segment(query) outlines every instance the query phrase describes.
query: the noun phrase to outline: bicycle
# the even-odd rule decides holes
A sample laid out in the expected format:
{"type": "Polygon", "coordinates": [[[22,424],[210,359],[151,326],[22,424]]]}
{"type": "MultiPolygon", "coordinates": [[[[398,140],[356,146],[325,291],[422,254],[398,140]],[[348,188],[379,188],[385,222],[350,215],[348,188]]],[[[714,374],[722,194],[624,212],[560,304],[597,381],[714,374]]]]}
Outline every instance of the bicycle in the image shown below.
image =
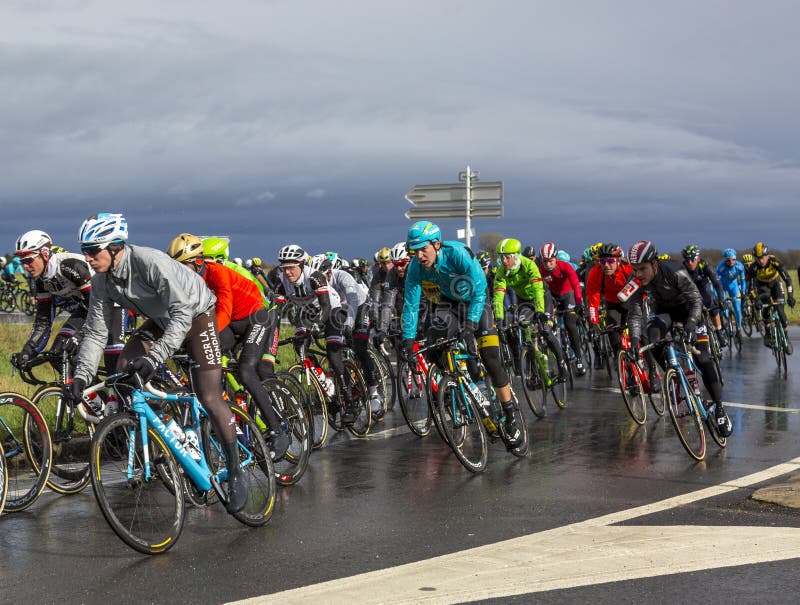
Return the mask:
{"type": "Polygon", "coordinates": [[[18,393],[0,393],[0,443],[3,447],[4,457],[3,463],[7,477],[5,492],[5,510],[9,512],[18,512],[32,505],[41,494],[47,484],[52,464],[52,444],[47,424],[39,409],[32,401],[18,393]]]}
{"type": "Polygon", "coordinates": [[[470,376],[467,367],[467,360],[476,358],[466,352],[458,338],[454,337],[420,348],[419,352],[444,349],[445,367],[437,389],[437,406],[446,440],[458,459],[467,470],[474,473],[483,472],[486,468],[488,457],[487,433],[492,440],[501,439],[512,454],[518,457],[526,457],[528,450],[528,432],[526,424],[512,389],[513,414],[522,435],[519,445],[511,445],[505,430],[504,415],[488,381],[489,377],[485,376],[491,400],[487,401],[470,376]]]}
{"type": "Polygon", "coordinates": [[[606,323],[607,317],[605,306],[600,306],[599,317],[597,327],[597,332],[590,332],[589,336],[592,341],[595,357],[600,359],[602,365],[606,370],[607,376],[610,381],[613,377],[613,372],[612,368],[616,367],[616,362],[613,348],[610,341],[609,334],[606,323]]]}
{"type": "MultiPolygon", "coordinates": [[[[142,384],[135,374],[120,372],[85,390],[84,397],[104,387],[111,387],[125,404],[123,410],[103,420],[98,426],[91,445],[91,478],[96,500],[113,531],[130,547],[144,554],[161,554],[173,547],[181,534],[185,519],[184,477],[199,494],[205,495],[213,491],[221,502],[227,503],[227,494],[222,485],[227,479],[224,450],[218,440],[206,411],[194,395],[187,393],[170,394],[142,384]],[[185,431],[166,418],[164,411],[170,403],[188,408],[189,420],[185,431]],[[105,446],[108,439],[114,440],[113,447],[105,446]]],[[[231,515],[242,523],[254,527],[263,525],[272,517],[276,496],[275,473],[268,448],[256,424],[245,411],[232,404],[230,409],[234,419],[241,466],[248,475],[248,496],[244,509],[231,515]]]]}
{"type": "MultiPolygon", "coordinates": [[[[374,364],[377,372],[379,391],[383,396],[383,407],[381,417],[382,419],[389,410],[393,409],[396,396],[394,371],[389,360],[381,350],[377,348],[370,342],[368,345],[367,352],[374,364]]],[[[343,348],[343,355],[357,366],[363,373],[363,369],[354,351],[350,346],[343,348]]]]}
{"type": "MultiPolygon", "coordinates": [[[[617,377],[623,400],[632,419],[639,425],[645,424],[647,416],[647,405],[645,400],[646,396],[658,417],[665,415],[664,401],[661,395],[653,392],[649,374],[644,356],[640,353],[637,360],[632,359],[630,353],[630,341],[626,327],[617,325],[606,328],[606,335],[612,331],[619,332],[620,344],[620,349],[617,354],[617,377]]],[[[656,368],[656,375],[660,378],[656,368]]]]}
{"type": "MultiPolygon", "coordinates": [[[[65,385],[72,372],[70,355],[65,351],[59,354],[42,352],[25,364],[19,364],[12,354],[12,373],[18,369],[20,377],[25,383],[39,386],[30,399],[41,411],[49,429],[53,449],[51,470],[47,483],[48,487],[61,494],[77,494],[90,483],[89,455],[89,445],[97,423],[102,419],[102,401],[97,394],[93,401],[84,401],[76,406],[64,394],[65,385]],[[34,369],[45,364],[50,364],[59,369],[59,380],[51,381],[42,380],[34,375],[34,369]]],[[[32,464],[36,465],[35,459],[32,464]]]]}
{"type": "Polygon", "coordinates": [[[397,394],[401,412],[406,423],[415,435],[423,437],[429,434],[432,425],[436,423],[437,429],[443,433],[438,416],[435,412],[436,396],[441,373],[436,365],[430,362],[420,350],[425,345],[424,341],[416,341],[414,345],[415,361],[415,368],[411,368],[407,360],[401,359],[398,365],[397,374],[397,394]]]}
{"type": "Polygon", "coordinates": [[[335,385],[334,381],[317,359],[326,355],[324,351],[312,348],[308,343],[308,335],[301,334],[280,341],[279,346],[290,344],[298,344],[300,361],[289,368],[289,372],[297,378],[305,388],[313,407],[313,421],[314,447],[321,447],[327,438],[327,424],[337,431],[342,431],[346,428],[355,437],[365,437],[371,428],[372,418],[369,402],[369,395],[365,380],[360,370],[347,354],[342,355],[343,359],[345,387],[351,395],[350,401],[345,401],[344,396],[335,385]],[[354,417],[354,422],[345,424],[341,420],[340,413],[349,408],[354,417]],[[323,434],[323,428],[319,426],[323,417],[328,421],[323,434]]]}
{"type": "Polygon", "coordinates": [[[742,329],[747,337],[751,337],[753,332],[753,327],[756,326],[758,330],[759,322],[755,305],[753,299],[747,295],[742,295],[740,296],[742,307],[742,329]]]}
{"type": "Polygon", "coordinates": [[[703,322],[706,327],[706,331],[708,338],[710,355],[716,372],[719,377],[722,384],[724,384],[724,381],[721,369],[722,348],[720,344],[719,339],[710,314],[715,310],[721,313],[720,307],[713,307],[707,310],[704,306],[703,311],[703,322]]]}
{"type": "Polygon", "coordinates": [[[665,338],[642,347],[641,352],[657,346],[664,345],[664,353],[667,369],[664,377],[663,391],[671,421],[681,443],[689,455],[696,460],[703,460],[706,452],[706,439],[703,424],[705,423],[713,439],[719,447],[724,448],[728,440],[718,433],[714,414],[716,406],[713,402],[707,409],[700,392],[698,381],[699,370],[694,362],[692,350],[681,335],[676,348],[675,339],[665,338]]]}
{"type": "Polygon", "coordinates": [[[768,320],[764,323],[765,343],[771,349],[777,365],[779,375],[786,379],[788,375],[787,359],[788,342],[788,338],[777,308],[781,303],[772,301],[768,303],[762,303],[757,312],[763,317],[761,309],[769,305],[770,307],[768,320]]]}
{"type": "Polygon", "coordinates": [[[733,300],[727,295],[721,311],[722,315],[722,324],[728,340],[730,354],[732,355],[735,346],[737,354],[741,352],[742,344],[741,330],[736,322],[736,318],[733,300]]]}

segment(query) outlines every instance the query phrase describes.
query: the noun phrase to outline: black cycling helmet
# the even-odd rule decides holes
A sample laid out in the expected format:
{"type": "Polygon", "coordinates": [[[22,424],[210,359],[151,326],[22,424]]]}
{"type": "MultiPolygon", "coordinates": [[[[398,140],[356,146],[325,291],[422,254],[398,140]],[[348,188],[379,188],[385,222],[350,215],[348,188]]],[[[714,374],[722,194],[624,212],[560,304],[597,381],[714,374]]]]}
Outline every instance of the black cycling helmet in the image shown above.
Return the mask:
{"type": "Polygon", "coordinates": [[[619,258],[622,256],[623,252],[620,246],[614,243],[604,243],[601,247],[598,254],[599,257],[610,257],[619,258]]]}
{"type": "Polygon", "coordinates": [[[688,245],[682,249],[682,255],[685,261],[690,261],[699,258],[700,254],[700,248],[696,245],[688,245]]]}
{"type": "Polygon", "coordinates": [[[535,258],[536,254],[535,248],[532,246],[527,246],[522,250],[522,255],[528,258],[535,258]]]}
{"type": "Polygon", "coordinates": [[[638,264],[658,259],[658,253],[656,248],[650,240],[642,240],[633,244],[630,248],[628,254],[628,258],[631,264],[638,264]]]}

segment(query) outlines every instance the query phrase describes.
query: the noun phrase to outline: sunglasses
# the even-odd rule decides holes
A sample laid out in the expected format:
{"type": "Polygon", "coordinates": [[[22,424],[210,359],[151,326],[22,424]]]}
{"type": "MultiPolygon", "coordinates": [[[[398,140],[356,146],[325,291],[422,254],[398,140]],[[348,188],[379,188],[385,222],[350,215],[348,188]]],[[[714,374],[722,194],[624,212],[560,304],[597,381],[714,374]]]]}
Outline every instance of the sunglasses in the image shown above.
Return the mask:
{"type": "Polygon", "coordinates": [[[286,272],[286,271],[300,267],[300,265],[298,264],[284,264],[279,267],[281,271],[286,272]]]}
{"type": "Polygon", "coordinates": [[[36,255],[27,257],[21,259],[20,262],[23,265],[27,265],[32,264],[38,255],[36,255]]]}
{"type": "Polygon", "coordinates": [[[504,259],[512,258],[513,259],[517,258],[518,255],[515,253],[500,253],[499,256],[504,259]]]}
{"type": "Polygon", "coordinates": [[[600,264],[611,265],[617,262],[617,259],[613,257],[602,257],[598,259],[598,260],[600,264]]]}
{"type": "Polygon", "coordinates": [[[100,252],[106,248],[106,245],[82,245],[81,250],[82,254],[93,257],[97,256],[100,252]]]}

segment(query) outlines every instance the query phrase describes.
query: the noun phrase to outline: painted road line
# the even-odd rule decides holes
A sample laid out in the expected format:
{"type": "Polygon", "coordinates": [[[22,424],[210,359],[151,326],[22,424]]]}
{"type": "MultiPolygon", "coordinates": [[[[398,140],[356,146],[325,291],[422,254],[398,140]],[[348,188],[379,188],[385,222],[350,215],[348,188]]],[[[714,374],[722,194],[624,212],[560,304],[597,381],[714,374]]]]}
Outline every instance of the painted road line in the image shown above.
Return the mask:
{"type": "Polygon", "coordinates": [[[718,526],[618,526],[614,524],[751,486],[797,470],[800,466],[800,457],[790,461],[732,481],[650,504],[518,538],[412,563],[241,601],[241,605],[288,604],[313,602],[370,604],[453,603],[493,598],[725,567],[800,558],[800,529],[780,527],[718,526]]]}
{"type": "Polygon", "coordinates": [[[795,414],[800,413],[800,409],[782,407],[774,405],[767,406],[765,405],[748,404],[724,401],[722,405],[741,408],[757,410],[782,412],[795,414]]]}

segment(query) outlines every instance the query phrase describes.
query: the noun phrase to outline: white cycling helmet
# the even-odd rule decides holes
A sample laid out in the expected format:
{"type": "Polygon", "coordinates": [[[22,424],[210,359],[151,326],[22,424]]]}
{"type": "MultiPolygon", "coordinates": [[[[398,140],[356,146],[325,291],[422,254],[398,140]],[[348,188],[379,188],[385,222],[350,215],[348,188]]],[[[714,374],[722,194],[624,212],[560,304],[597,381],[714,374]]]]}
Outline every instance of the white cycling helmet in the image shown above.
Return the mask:
{"type": "Polygon", "coordinates": [[[233,262],[241,267],[242,265],[243,267],[243,262],[241,258],[239,257],[234,257],[233,262]]]}
{"type": "Polygon", "coordinates": [[[7,262],[7,258],[4,256],[0,256],[0,268],[2,268],[6,266],[8,261],[7,262]]]}
{"type": "Polygon", "coordinates": [[[301,247],[295,244],[290,244],[281,248],[278,253],[278,259],[280,263],[291,264],[289,263],[299,264],[306,261],[307,254],[301,247]]]}
{"type": "Polygon", "coordinates": [[[81,246],[98,246],[105,249],[110,243],[122,242],[126,241],[128,237],[127,220],[119,213],[99,213],[85,220],[79,230],[78,241],[81,246]]]}
{"type": "Polygon", "coordinates": [[[52,243],[50,236],[45,232],[41,230],[32,230],[24,233],[16,240],[14,255],[23,258],[33,256],[44,248],[49,247],[52,243]]]}
{"type": "Polygon", "coordinates": [[[345,270],[350,268],[350,266],[351,266],[349,261],[343,258],[339,258],[338,261],[339,264],[341,269],[345,270]]]}
{"type": "Polygon", "coordinates": [[[405,260],[409,258],[405,242],[399,242],[391,248],[390,254],[390,258],[393,263],[405,260]]]}
{"type": "Polygon", "coordinates": [[[332,268],[332,264],[330,260],[326,254],[317,254],[310,259],[309,265],[312,270],[317,271],[325,272],[332,268]]]}

